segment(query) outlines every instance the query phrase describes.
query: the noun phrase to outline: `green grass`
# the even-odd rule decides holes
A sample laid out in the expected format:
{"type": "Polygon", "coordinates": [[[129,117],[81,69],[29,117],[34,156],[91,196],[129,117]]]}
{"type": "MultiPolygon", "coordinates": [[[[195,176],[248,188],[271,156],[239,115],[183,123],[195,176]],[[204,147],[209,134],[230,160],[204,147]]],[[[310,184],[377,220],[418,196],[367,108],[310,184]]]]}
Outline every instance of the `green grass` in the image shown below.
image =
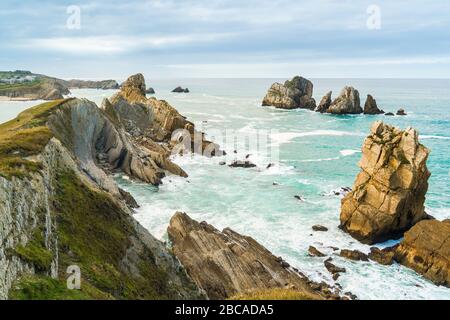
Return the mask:
{"type": "Polygon", "coordinates": [[[58,229],[60,252],[60,269],[65,270],[69,265],[76,264],[81,268],[82,276],[85,281],[102,292],[120,299],[169,299],[173,293],[169,287],[167,274],[157,267],[152,253],[148,250],[142,252],[139,258],[140,263],[137,267],[137,272],[132,274],[124,271],[121,266],[121,260],[126,254],[127,249],[132,245],[130,238],[135,232],[126,213],[122,211],[108,194],[91,189],[79,180],[73,172],[68,171],[60,173],[56,180],[55,190],[57,190],[54,209],[58,223],[58,229]]]}
{"type": "Polygon", "coordinates": [[[246,293],[238,294],[230,298],[229,300],[314,300],[317,298],[312,295],[308,293],[298,291],[290,289],[275,288],[275,289],[260,290],[252,291],[246,293]]]}
{"type": "Polygon", "coordinates": [[[0,125],[0,175],[7,179],[11,179],[14,176],[21,178],[28,176],[41,168],[41,164],[26,158],[40,153],[44,148],[53,136],[53,134],[46,124],[49,115],[58,107],[68,100],[62,99],[44,103],[26,110],[21,113],[14,119],[0,125]]]}
{"type": "Polygon", "coordinates": [[[16,255],[28,263],[34,265],[38,272],[45,272],[49,270],[54,257],[52,252],[48,250],[45,246],[42,230],[36,229],[34,233],[32,238],[25,246],[19,245],[14,250],[16,255]]]}

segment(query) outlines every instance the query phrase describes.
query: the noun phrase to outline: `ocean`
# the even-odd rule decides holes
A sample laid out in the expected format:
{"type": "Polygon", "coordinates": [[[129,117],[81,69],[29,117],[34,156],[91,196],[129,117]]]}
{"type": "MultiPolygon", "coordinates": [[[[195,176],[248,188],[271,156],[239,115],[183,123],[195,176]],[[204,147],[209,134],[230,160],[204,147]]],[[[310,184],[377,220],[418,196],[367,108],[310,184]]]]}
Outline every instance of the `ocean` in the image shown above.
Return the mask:
{"type": "MultiPolygon", "coordinates": [[[[421,142],[431,150],[428,165],[431,174],[426,203],[426,211],[438,219],[450,219],[450,80],[338,79],[312,79],[317,103],[327,91],[332,90],[335,98],[346,84],[359,89],[362,105],[367,94],[372,94],[376,99],[379,107],[387,112],[404,108],[408,115],[391,117],[362,115],[340,116],[321,114],[305,110],[283,110],[261,106],[261,101],[271,84],[282,79],[147,79],[147,85],[155,89],[157,98],[166,100],[227,151],[227,162],[247,157],[258,167],[247,169],[218,165],[224,157],[209,158],[198,155],[177,156],[173,159],[189,174],[188,178],[167,176],[159,187],[131,181],[124,175],[116,175],[117,182],[133,195],[141,206],[134,217],[158,239],[167,240],[166,230],[171,216],[177,211],[187,212],[194,219],[206,221],[219,229],[229,227],[241,233],[252,237],[316,281],[334,282],[323,264],[324,258],[308,257],[307,250],[310,245],[331,256],[337,265],[347,269],[337,281],[345,291],[350,291],[362,299],[450,299],[450,289],[436,286],[411,270],[398,265],[385,266],[372,262],[355,262],[346,260],[336,255],[331,247],[369,252],[369,246],[361,244],[339,229],[340,197],[332,192],[343,187],[351,187],[359,169],[357,164],[361,156],[360,149],[373,121],[381,120],[401,128],[412,126],[419,131],[421,142]],[[178,85],[190,89],[190,94],[178,94],[169,92],[178,85]],[[311,228],[315,223],[328,227],[329,232],[313,232],[311,228]],[[247,136],[258,136],[264,146],[247,141],[247,136]],[[230,136],[244,137],[235,141],[230,136]]],[[[0,102],[0,122],[8,120],[24,109],[39,102],[0,102]]],[[[111,96],[115,90],[81,90],[71,90],[74,96],[87,98],[99,104],[103,98],[111,96]]],[[[376,245],[382,247],[393,245],[395,241],[376,245]]]]}

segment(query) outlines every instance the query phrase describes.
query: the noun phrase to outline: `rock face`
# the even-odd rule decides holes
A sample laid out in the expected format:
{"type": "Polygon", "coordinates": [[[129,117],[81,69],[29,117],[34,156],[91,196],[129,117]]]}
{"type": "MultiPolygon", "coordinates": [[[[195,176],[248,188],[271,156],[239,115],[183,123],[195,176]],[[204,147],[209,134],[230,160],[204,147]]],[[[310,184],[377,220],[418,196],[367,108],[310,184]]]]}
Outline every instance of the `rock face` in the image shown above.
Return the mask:
{"type": "Polygon", "coordinates": [[[312,97],[313,93],[313,86],[312,82],[302,77],[296,76],[291,81],[287,80],[284,84],[274,83],[268,91],[262,103],[263,106],[273,106],[278,108],[287,109],[304,108],[313,110],[317,107],[315,101],[312,97]]]}
{"type": "Polygon", "coordinates": [[[419,221],[427,217],[424,208],[425,195],[427,191],[430,173],[426,166],[429,150],[418,142],[418,134],[412,127],[403,131],[378,121],[373,124],[370,135],[365,139],[362,149],[362,158],[359,164],[361,171],[356,178],[352,191],[342,199],[340,222],[341,228],[360,241],[369,244],[400,237],[407,230],[419,221]]]}
{"type": "Polygon", "coordinates": [[[204,134],[195,130],[194,124],[185,119],[178,111],[165,101],[146,97],[146,87],[144,78],[142,74],[137,74],[128,78],[122,85],[121,90],[110,99],[104,99],[102,107],[112,121],[119,125],[132,137],[132,141],[141,147],[147,154],[147,162],[152,169],[152,178],[142,180],[155,184],[159,184],[164,176],[166,171],[178,175],[186,177],[188,175],[178,166],[169,160],[169,156],[174,153],[189,152],[194,152],[208,156],[218,155],[223,153],[219,146],[205,139],[204,134]]]}
{"type": "Polygon", "coordinates": [[[326,113],[332,102],[332,91],[329,91],[321,100],[319,104],[315,110],[316,112],[325,113],[326,113]]]}
{"type": "Polygon", "coordinates": [[[450,220],[441,221],[433,220],[425,220],[418,223],[405,233],[404,238],[395,251],[395,260],[404,265],[411,268],[436,284],[450,287],[450,220]]]}
{"type": "Polygon", "coordinates": [[[2,125],[0,132],[0,251],[0,299],[90,299],[189,299],[202,297],[198,289],[163,243],[154,238],[134,219],[129,205],[133,198],[119,189],[108,172],[102,169],[101,159],[118,170],[125,169],[123,163],[128,163],[131,173],[138,178],[145,172],[148,160],[139,156],[146,151],[132,141],[121,127],[109,119],[105,112],[88,100],[67,99],[49,102],[24,111],[13,121],[2,125]],[[81,270],[81,290],[68,290],[66,284],[68,266],[78,266],[81,270]]]}
{"type": "Polygon", "coordinates": [[[338,114],[359,114],[363,112],[363,110],[360,105],[360,99],[358,91],[352,87],[345,87],[341,92],[339,96],[335,99],[327,110],[327,113],[338,114]]]}
{"type": "Polygon", "coordinates": [[[374,115],[379,114],[384,114],[384,111],[379,109],[377,105],[376,101],[371,95],[367,95],[367,98],[364,107],[364,114],[374,115]]]}
{"type": "Polygon", "coordinates": [[[244,293],[250,291],[277,288],[289,288],[304,292],[316,299],[322,299],[321,295],[315,293],[308,283],[306,278],[293,270],[281,259],[276,257],[252,238],[241,235],[227,228],[221,232],[205,222],[199,223],[193,220],[185,214],[177,212],[172,218],[168,230],[169,238],[173,245],[173,252],[185,267],[191,277],[207,294],[210,299],[222,299],[230,297],[238,293],[244,293]]]}

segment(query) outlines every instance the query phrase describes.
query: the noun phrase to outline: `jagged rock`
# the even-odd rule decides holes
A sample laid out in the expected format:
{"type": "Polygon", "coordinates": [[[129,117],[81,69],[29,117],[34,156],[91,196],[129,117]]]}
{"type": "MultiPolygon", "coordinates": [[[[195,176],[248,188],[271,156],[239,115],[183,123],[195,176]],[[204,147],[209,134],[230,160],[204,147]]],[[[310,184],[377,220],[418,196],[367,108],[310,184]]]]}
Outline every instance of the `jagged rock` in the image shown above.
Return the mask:
{"type": "MultiPolygon", "coordinates": [[[[330,258],[325,261],[324,260],[324,264],[327,270],[334,276],[337,274],[341,273],[345,273],[346,271],[346,269],[341,267],[339,267],[335,265],[331,262],[332,260],[332,258],[330,258]]],[[[335,278],[334,280],[336,280],[335,278]]]]}
{"type": "Polygon", "coordinates": [[[319,104],[315,110],[317,112],[323,113],[327,112],[327,111],[330,106],[332,102],[332,91],[329,91],[321,100],[319,104]]]}
{"type": "Polygon", "coordinates": [[[367,255],[362,252],[358,250],[354,250],[342,249],[339,254],[340,256],[350,260],[359,261],[368,261],[368,255],[367,255]]]}
{"type": "Polygon", "coordinates": [[[364,114],[374,115],[379,114],[383,114],[384,112],[384,111],[379,109],[377,105],[376,100],[369,94],[367,97],[364,107],[364,114]]]}
{"type": "Polygon", "coordinates": [[[402,108],[398,110],[396,114],[400,116],[406,116],[407,115],[404,109],[403,110],[402,108]]]}
{"type": "Polygon", "coordinates": [[[140,207],[139,205],[132,195],[128,192],[120,188],[119,187],[119,192],[122,198],[127,204],[130,208],[135,209],[140,207]]]}
{"type": "Polygon", "coordinates": [[[148,89],[147,87],[146,94],[155,94],[155,90],[151,87],[149,88],[148,89]]]}
{"type": "Polygon", "coordinates": [[[315,231],[319,231],[324,232],[328,231],[328,228],[324,226],[320,225],[316,225],[312,226],[312,229],[315,231]]]}
{"type": "Polygon", "coordinates": [[[342,199],[340,222],[341,228],[360,241],[370,244],[401,237],[404,232],[419,221],[427,217],[424,208],[425,195],[428,187],[428,179],[430,175],[426,165],[429,150],[418,142],[418,132],[410,127],[403,131],[378,121],[372,125],[370,135],[365,139],[362,149],[362,158],[359,164],[361,171],[356,178],[352,191],[342,199]]]}
{"type": "Polygon", "coordinates": [[[146,89],[145,80],[142,74],[138,74],[130,77],[123,83],[120,91],[109,100],[105,100],[102,107],[111,117],[122,124],[128,132],[136,139],[143,142],[142,145],[151,150],[153,160],[164,169],[172,173],[184,176],[187,174],[167,158],[172,153],[184,153],[193,152],[208,156],[212,156],[225,154],[218,145],[205,139],[204,134],[196,130],[194,124],[189,121],[167,102],[163,100],[159,100],[153,97],[148,99],[145,95],[146,89]]]}
{"type": "Polygon", "coordinates": [[[302,108],[314,110],[316,106],[315,101],[312,97],[313,91],[313,86],[312,82],[302,77],[296,76],[291,81],[287,80],[284,84],[274,83],[268,91],[262,102],[262,106],[273,106],[278,108],[289,109],[302,108]]]}
{"type": "Polygon", "coordinates": [[[179,86],[177,87],[176,88],[172,90],[172,92],[177,93],[188,93],[190,92],[188,88],[183,88],[179,86]]]}
{"type": "MultiPolygon", "coordinates": [[[[118,171],[123,167],[122,162],[132,161],[141,148],[128,139],[122,128],[113,123],[104,112],[93,103],[84,99],[68,99],[43,104],[24,111],[13,121],[3,124],[0,130],[0,149],[4,150],[6,144],[14,156],[2,154],[0,170],[0,266],[0,300],[9,298],[42,299],[43,295],[55,299],[192,299],[204,297],[178,261],[162,242],[155,238],[133,218],[132,211],[124,200],[124,196],[111,176],[98,165],[101,160],[120,159],[115,165],[118,171]],[[66,288],[67,267],[77,265],[82,271],[82,287],[75,292],[66,288]],[[34,147],[24,150],[22,141],[27,141],[34,147]]],[[[138,163],[136,167],[145,167],[145,163],[138,163]]]]}
{"type": "Polygon", "coordinates": [[[249,161],[235,160],[229,166],[229,167],[238,168],[251,168],[256,167],[256,165],[249,161]]]}
{"type": "Polygon", "coordinates": [[[369,259],[384,265],[390,265],[394,263],[395,248],[390,248],[380,249],[376,247],[372,247],[371,246],[369,256],[368,254],[369,259]]]}
{"type": "Polygon", "coordinates": [[[327,113],[338,114],[359,114],[363,112],[363,110],[360,105],[360,99],[358,91],[352,87],[344,87],[339,96],[335,99],[327,110],[327,113]]]}
{"type": "Polygon", "coordinates": [[[316,299],[322,299],[322,295],[315,292],[304,276],[288,267],[288,265],[283,266],[283,260],[275,256],[253,239],[239,234],[228,228],[221,232],[205,222],[198,223],[184,213],[177,212],[171,219],[168,231],[169,238],[173,245],[173,252],[185,267],[188,273],[194,280],[207,294],[210,299],[224,299],[239,293],[244,293],[250,291],[277,288],[291,288],[309,295],[316,299]]]}
{"type": "Polygon", "coordinates": [[[321,252],[316,248],[313,246],[309,246],[308,251],[309,255],[315,257],[325,257],[326,255],[321,252]]]}
{"type": "Polygon", "coordinates": [[[411,268],[436,284],[450,287],[450,220],[439,221],[437,220],[425,220],[418,223],[405,233],[404,238],[395,251],[395,260],[404,265],[411,268]]]}

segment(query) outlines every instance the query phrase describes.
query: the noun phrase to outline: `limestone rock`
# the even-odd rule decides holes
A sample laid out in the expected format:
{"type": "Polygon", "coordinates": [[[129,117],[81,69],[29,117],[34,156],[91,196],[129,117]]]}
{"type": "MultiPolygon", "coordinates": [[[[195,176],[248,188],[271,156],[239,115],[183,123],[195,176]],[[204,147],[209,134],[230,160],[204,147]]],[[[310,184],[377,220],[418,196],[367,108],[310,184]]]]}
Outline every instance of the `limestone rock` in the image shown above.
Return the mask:
{"type": "Polygon", "coordinates": [[[379,109],[377,105],[376,100],[369,94],[367,97],[364,107],[364,114],[374,115],[379,114],[383,114],[384,112],[384,111],[379,109]]]}
{"type": "Polygon", "coordinates": [[[450,287],[450,220],[441,221],[435,220],[425,220],[418,223],[405,233],[404,238],[398,247],[395,251],[395,260],[404,265],[411,268],[436,284],[450,287]]]}
{"type": "Polygon", "coordinates": [[[370,244],[401,237],[403,233],[416,223],[427,217],[424,208],[425,195],[427,191],[430,173],[426,166],[429,150],[418,142],[418,132],[410,127],[403,131],[377,121],[372,126],[370,135],[365,139],[362,149],[362,157],[359,163],[361,171],[357,176],[352,191],[342,199],[340,222],[341,228],[360,241],[370,244]]]}
{"type": "Polygon", "coordinates": [[[327,111],[330,106],[332,102],[332,91],[329,91],[321,100],[319,104],[315,110],[317,112],[323,113],[327,112],[327,111]]]}
{"type": "Polygon", "coordinates": [[[250,291],[277,288],[289,288],[312,295],[316,300],[323,297],[313,290],[305,277],[284,264],[282,259],[276,257],[252,238],[241,235],[228,228],[221,232],[205,222],[198,223],[184,213],[177,212],[171,219],[168,229],[169,238],[173,245],[173,252],[185,267],[188,273],[200,288],[204,289],[210,299],[222,299],[250,291]]]}
{"type": "Polygon", "coordinates": [[[327,113],[338,114],[359,114],[363,112],[363,110],[360,105],[360,101],[359,92],[355,88],[351,87],[345,87],[341,92],[339,96],[335,99],[327,110],[327,113]]]}
{"type": "Polygon", "coordinates": [[[287,80],[284,84],[274,83],[268,91],[262,102],[262,106],[273,106],[278,108],[287,109],[303,108],[313,110],[317,107],[315,101],[312,97],[313,93],[313,86],[312,82],[300,76],[296,76],[291,80],[287,80]]]}

